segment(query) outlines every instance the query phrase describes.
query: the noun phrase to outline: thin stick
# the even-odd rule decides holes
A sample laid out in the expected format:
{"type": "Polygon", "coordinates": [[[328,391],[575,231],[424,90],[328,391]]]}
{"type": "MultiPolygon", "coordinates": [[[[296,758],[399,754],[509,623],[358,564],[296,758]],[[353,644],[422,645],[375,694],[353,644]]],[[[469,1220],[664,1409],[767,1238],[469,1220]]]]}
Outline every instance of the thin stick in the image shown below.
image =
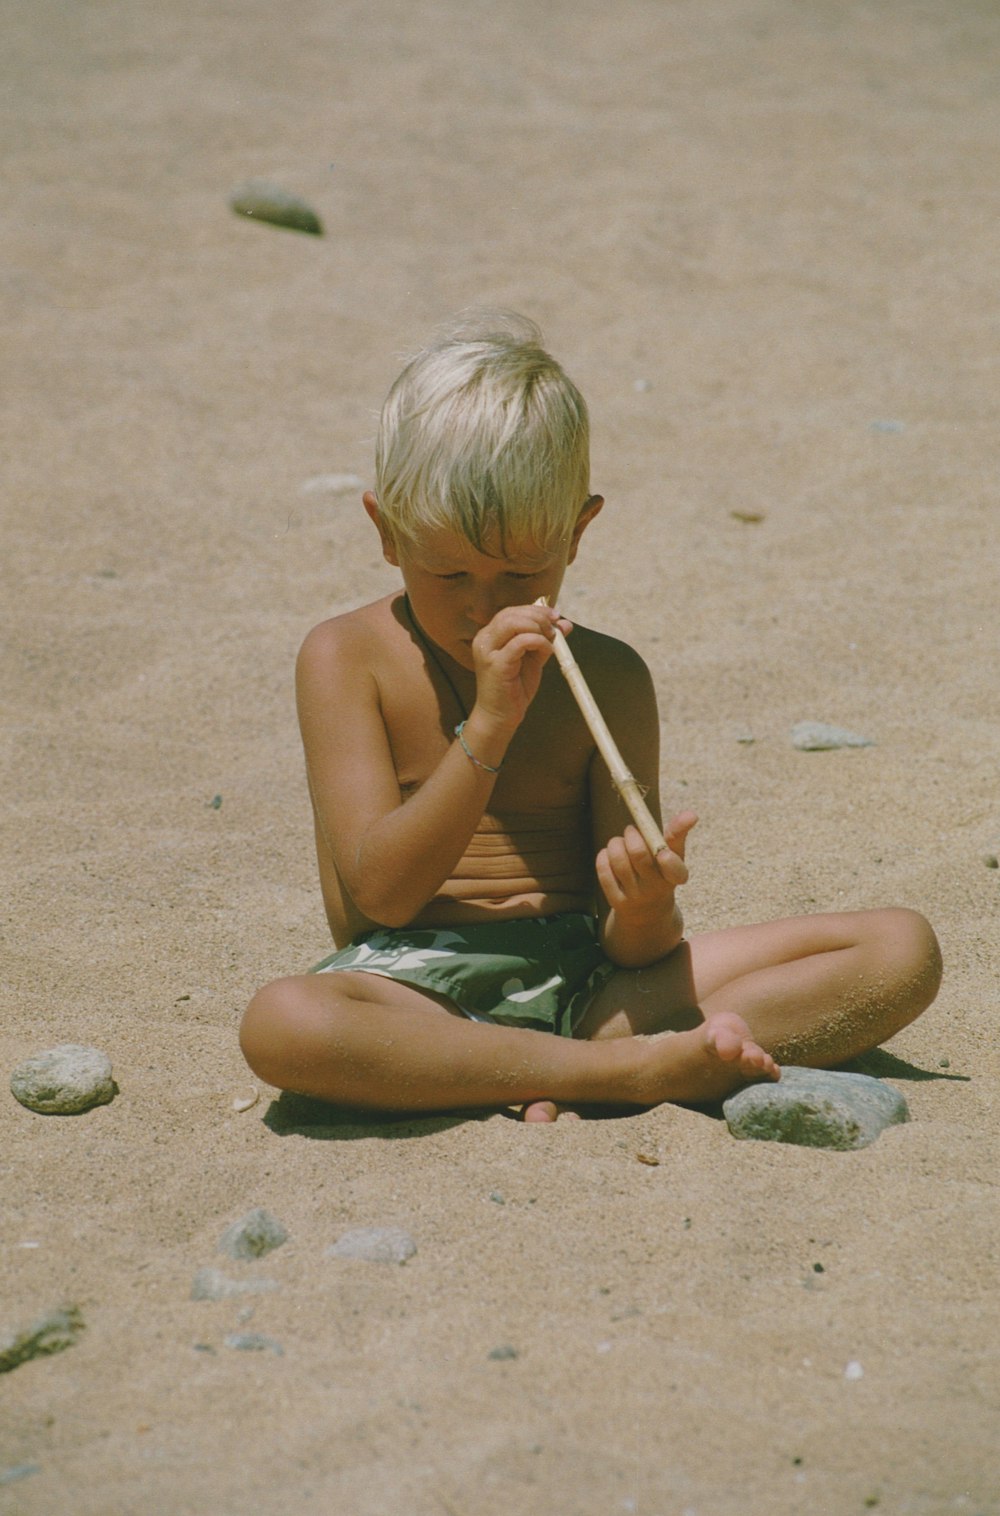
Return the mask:
{"type": "MultiPolygon", "coordinates": [[[[554,627],[554,646],[555,656],[610,773],[614,786],[627,807],[650,852],[655,855],[666,846],[663,833],[645,803],[641,787],[626,766],[620,752],[562,632],[554,627]]],[[[542,597],[535,604],[548,604],[547,598],[542,597]]]]}

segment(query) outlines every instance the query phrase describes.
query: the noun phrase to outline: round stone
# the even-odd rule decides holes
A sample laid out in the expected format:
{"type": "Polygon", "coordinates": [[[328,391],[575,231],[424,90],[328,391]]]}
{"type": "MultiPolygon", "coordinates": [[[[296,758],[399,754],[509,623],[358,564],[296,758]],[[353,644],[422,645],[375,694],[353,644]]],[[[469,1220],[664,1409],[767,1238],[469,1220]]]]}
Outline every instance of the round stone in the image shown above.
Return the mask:
{"type": "Polygon", "coordinates": [[[282,1223],[262,1208],[255,1208],[226,1229],[219,1240],[219,1250],[236,1260],[252,1260],[260,1258],[283,1244],[288,1239],[288,1233],[282,1223]]]}
{"type": "Polygon", "coordinates": [[[22,1105],[42,1114],[76,1114],[112,1100],[116,1092],[110,1059],[97,1048],[72,1044],[63,1044],[25,1060],[13,1071],[10,1081],[11,1092],[22,1105]]]}
{"type": "Polygon", "coordinates": [[[340,1258],[403,1264],[417,1252],[416,1245],[411,1236],[399,1227],[359,1227],[342,1235],[337,1242],[326,1250],[326,1256],[340,1258]]]}

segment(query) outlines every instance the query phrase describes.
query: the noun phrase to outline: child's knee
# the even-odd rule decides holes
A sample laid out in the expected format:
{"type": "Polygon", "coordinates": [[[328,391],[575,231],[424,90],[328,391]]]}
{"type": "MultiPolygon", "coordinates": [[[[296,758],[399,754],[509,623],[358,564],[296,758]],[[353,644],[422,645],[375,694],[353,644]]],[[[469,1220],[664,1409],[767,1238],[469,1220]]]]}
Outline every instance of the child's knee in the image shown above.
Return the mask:
{"type": "Polygon", "coordinates": [[[940,985],[943,969],[941,950],[934,930],[923,915],[909,908],[899,907],[885,911],[884,939],[888,958],[899,977],[900,984],[914,999],[922,1002],[921,1009],[933,1000],[940,985]]]}
{"type": "Polygon", "coordinates": [[[278,1076],[282,1062],[281,1054],[287,1043],[289,1024],[294,1017],[296,1002],[294,979],[279,979],[267,985],[255,994],[244,1013],[239,1032],[240,1047],[249,1066],[257,1076],[279,1087],[282,1082],[278,1076]]]}

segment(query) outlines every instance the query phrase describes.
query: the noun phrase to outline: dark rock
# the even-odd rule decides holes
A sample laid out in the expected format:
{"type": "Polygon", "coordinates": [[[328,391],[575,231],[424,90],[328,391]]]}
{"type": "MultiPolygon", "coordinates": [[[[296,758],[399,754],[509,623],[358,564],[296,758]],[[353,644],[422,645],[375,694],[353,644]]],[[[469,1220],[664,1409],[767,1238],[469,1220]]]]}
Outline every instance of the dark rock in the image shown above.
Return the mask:
{"type": "Polygon", "coordinates": [[[780,1081],[752,1085],[724,1101],[723,1110],[733,1136],[842,1150],[861,1148],[874,1141],[885,1127],[910,1119],[905,1100],[897,1090],[867,1075],[784,1066],[780,1081]]]}
{"type": "Polygon", "coordinates": [[[78,1307],[72,1305],[52,1310],[28,1327],[17,1329],[0,1337],[0,1373],[7,1372],[32,1359],[61,1352],[72,1345],[82,1331],[84,1324],[78,1307]]]}
{"type": "Polygon", "coordinates": [[[322,235],[322,224],[312,207],[302,198],[266,181],[254,179],[238,186],[231,195],[230,206],[236,213],[264,222],[315,235],[322,235]]]}

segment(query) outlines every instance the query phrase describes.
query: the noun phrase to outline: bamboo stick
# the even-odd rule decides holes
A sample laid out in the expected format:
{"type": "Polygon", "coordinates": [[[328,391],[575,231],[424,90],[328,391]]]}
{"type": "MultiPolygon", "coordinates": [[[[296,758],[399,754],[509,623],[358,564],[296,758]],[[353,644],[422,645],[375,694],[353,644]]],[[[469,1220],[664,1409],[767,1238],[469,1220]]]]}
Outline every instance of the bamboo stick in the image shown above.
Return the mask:
{"type": "MultiPolygon", "coordinates": [[[[666,846],[662,831],[645,803],[641,787],[627,767],[564,635],[556,625],[554,629],[554,650],[557,661],[610,773],[614,786],[627,807],[637,828],[654,856],[666,846]]],[[[547,597],[542,597],[535,603],[548,605],[547,597]]]]}

